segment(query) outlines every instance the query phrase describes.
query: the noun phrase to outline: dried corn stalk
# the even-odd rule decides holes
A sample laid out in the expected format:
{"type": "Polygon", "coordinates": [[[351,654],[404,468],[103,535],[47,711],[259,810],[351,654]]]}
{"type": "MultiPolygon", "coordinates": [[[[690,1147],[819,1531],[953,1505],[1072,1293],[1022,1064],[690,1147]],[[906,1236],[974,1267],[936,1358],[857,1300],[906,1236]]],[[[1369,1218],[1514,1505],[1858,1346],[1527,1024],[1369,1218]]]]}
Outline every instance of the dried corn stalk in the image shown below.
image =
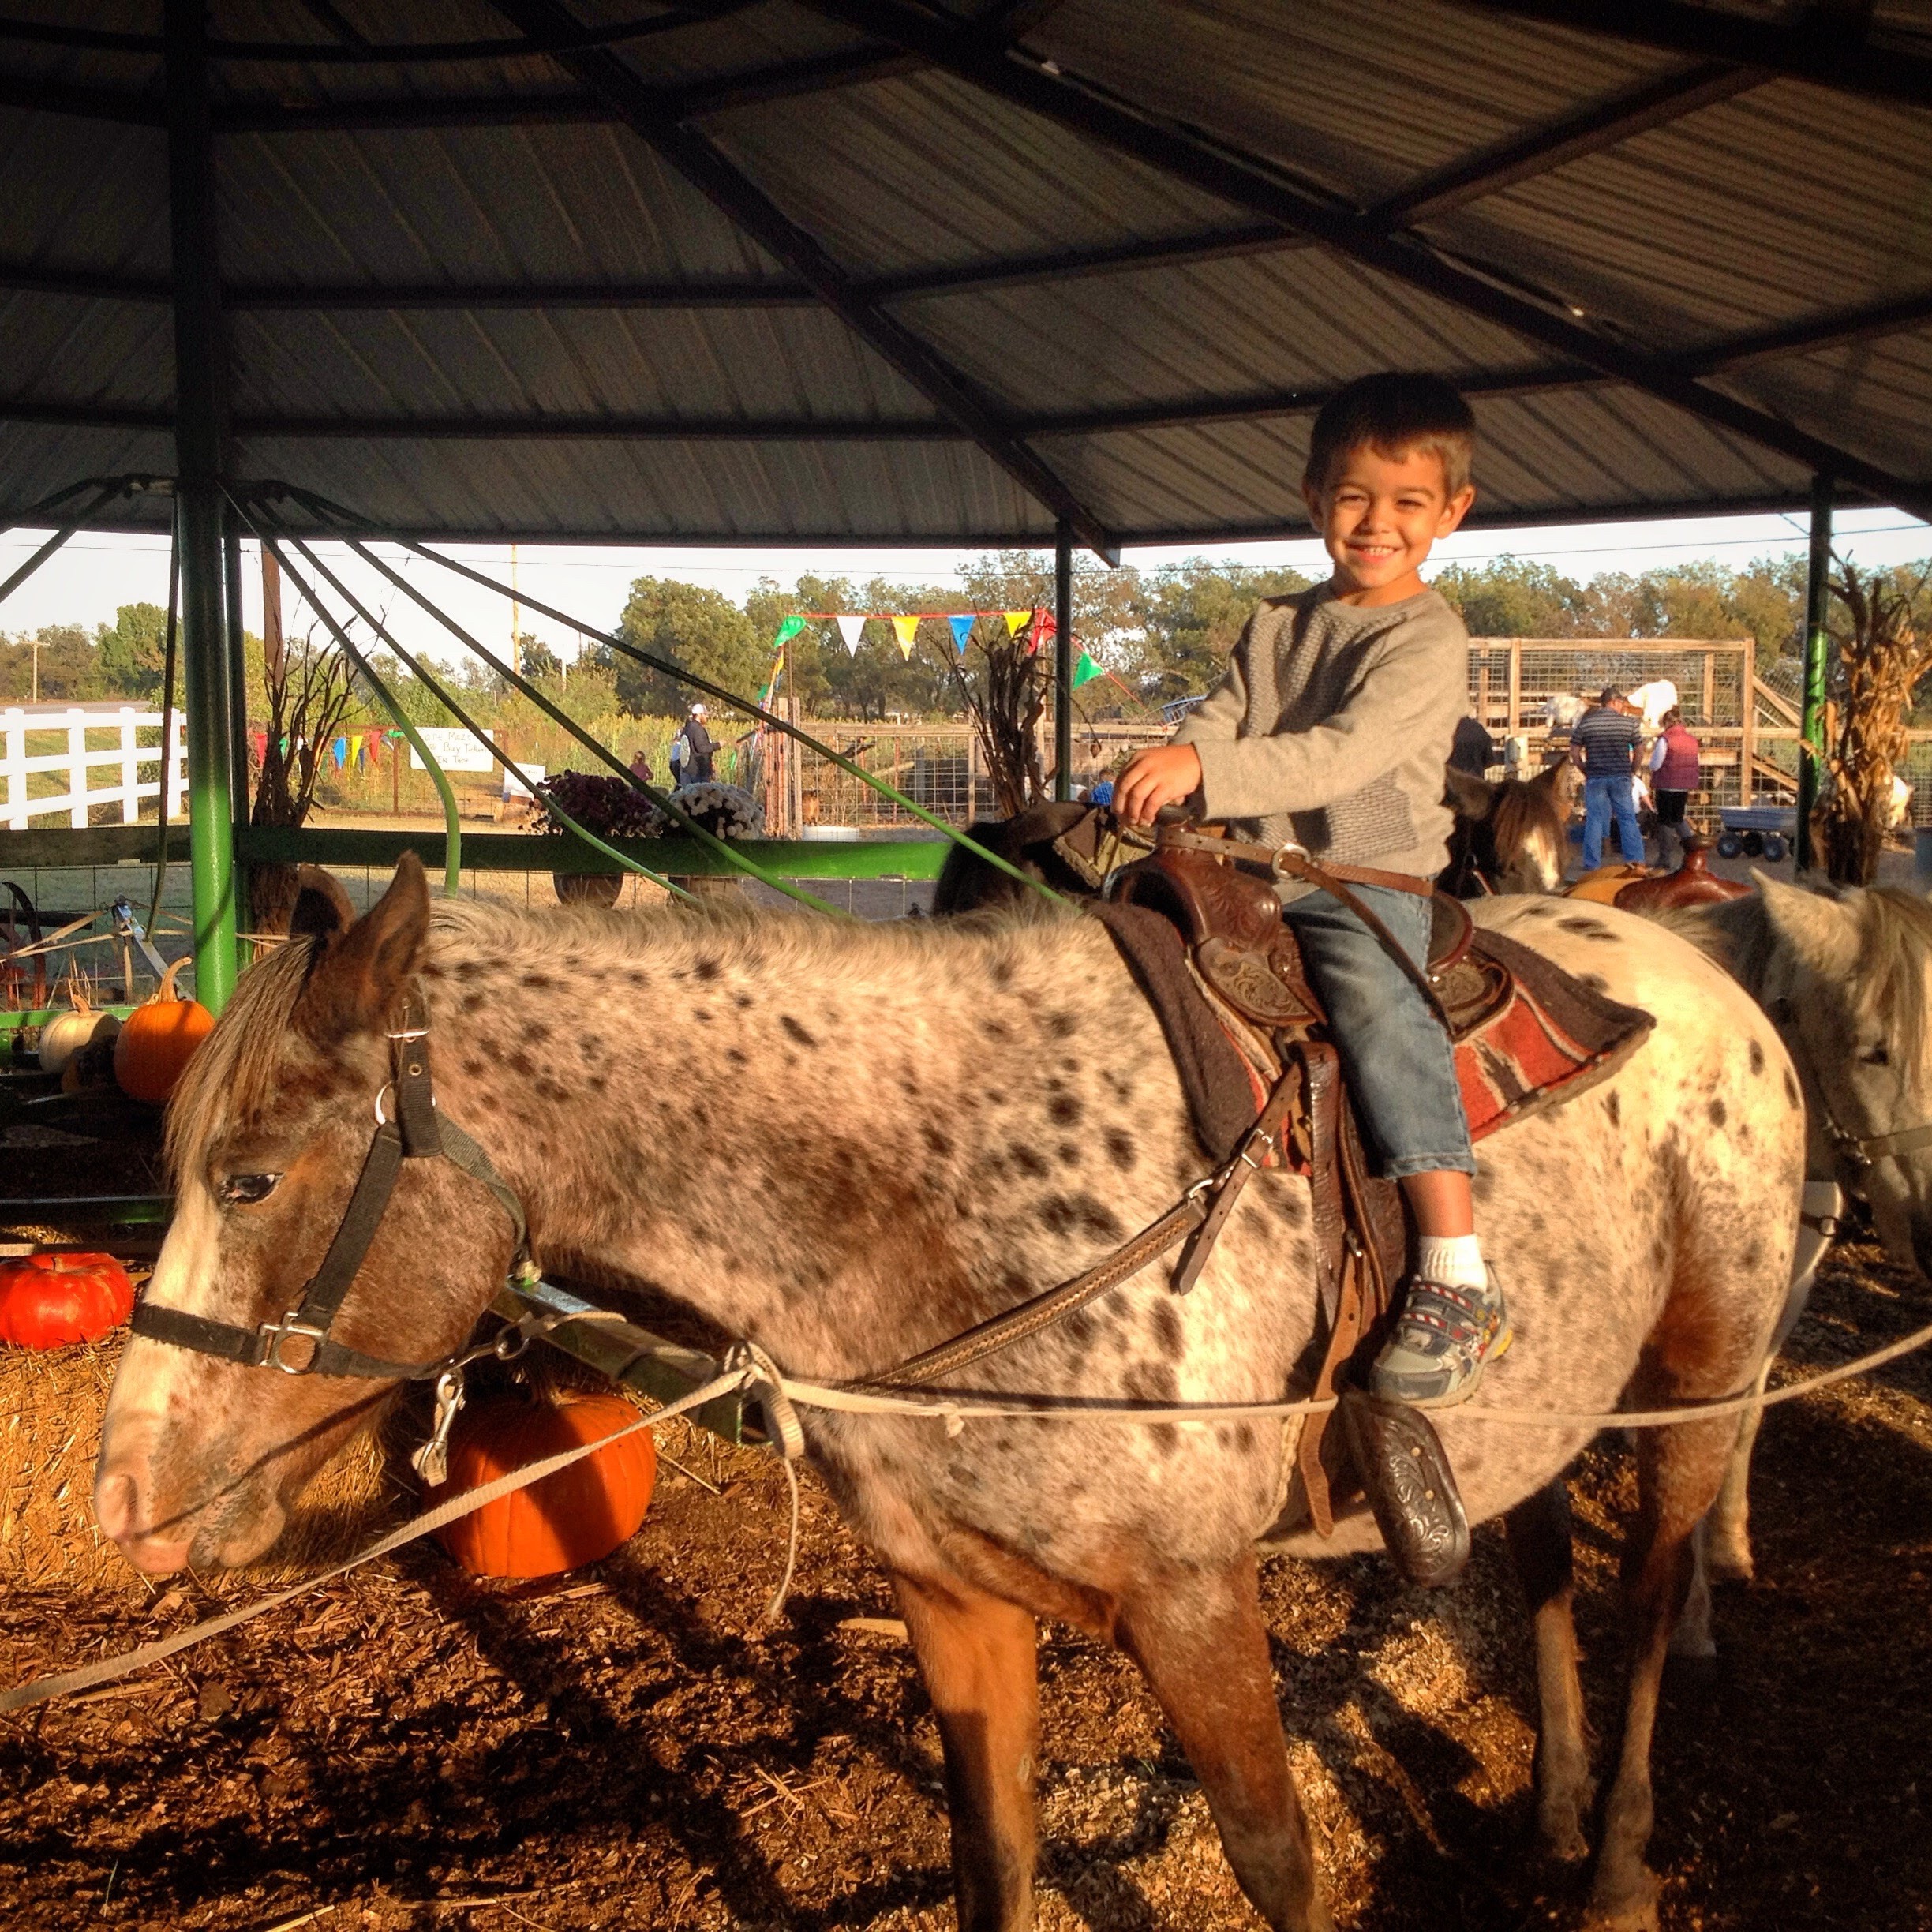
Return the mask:
{"type": "Polygon", "coordinates": [[[1859,886],[1872,883],[1893,811],[1893,782],[1907,750],[1907,724],[1914,688],[1932,668],[1932,631],[1914,623],[1915,604],[1932,574],[1932,566],[1909,588],[1883,573],[1860,573],[1851,563],[1837,559],[1840,574],[1829,586],[1850,623],[1832,631],[1834,659],[1825,714],[1825,785],[1814,818],[1814,844],[1833,882],[1859,886]]]}

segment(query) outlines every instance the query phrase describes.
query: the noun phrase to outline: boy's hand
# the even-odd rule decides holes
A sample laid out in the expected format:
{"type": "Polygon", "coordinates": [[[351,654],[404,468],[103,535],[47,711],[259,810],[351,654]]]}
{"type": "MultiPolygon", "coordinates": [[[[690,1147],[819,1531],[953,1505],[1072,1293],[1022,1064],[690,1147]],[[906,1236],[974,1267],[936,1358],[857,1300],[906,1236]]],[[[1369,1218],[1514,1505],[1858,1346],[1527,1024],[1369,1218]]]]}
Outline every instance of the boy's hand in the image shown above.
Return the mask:
{"type": "Polygon", "coordinates": [[[1140,750],[1133,755],[1115,782],[1114,810],[1125,823],[1149,826],[1161,807],[1186,800],[1200,788],[1203,780],[1200,761],[1192,745],[1170,745],[1140,750]]]}

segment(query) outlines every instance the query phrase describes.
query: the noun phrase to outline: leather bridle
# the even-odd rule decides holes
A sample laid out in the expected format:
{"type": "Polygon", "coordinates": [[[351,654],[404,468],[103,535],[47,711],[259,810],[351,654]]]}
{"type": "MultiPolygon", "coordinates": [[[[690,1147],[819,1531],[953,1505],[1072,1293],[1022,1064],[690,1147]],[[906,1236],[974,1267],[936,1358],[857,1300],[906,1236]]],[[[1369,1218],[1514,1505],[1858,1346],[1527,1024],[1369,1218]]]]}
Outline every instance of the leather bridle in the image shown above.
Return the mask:
{"type": "Polygon", "coordinates": [[[487,1354],[505,1359],[520,1350],[526,1337],[511,1328],[487,1344],[424,1362],[402,1363],[373,1357],[334,1339],[331,1331],[385,1214],[405,1161],[444,1158],[488,1187],[511,1219],[515,1237],[512,1273],[526,1261],[526,1225],[521,1204],[473,1139],[436,1110],[429,1065],[428,1020],[419,996],[413,990],[404,1001],[399,1024],[386,1035],[391,1042],[392,1076],[376,1097],[376,1129],[352,1194],[323,1260],[294,1306],[278,1319],[249,1327],[142,1301],[133,1312],[132,1331],[136,1335],[245,1366],[269,1368],[288,1375],[414,1381],[439,1380],[487,1354]],[[393,1096],[393,1114],[384,1115],[384,1099],[393,1096]]]}

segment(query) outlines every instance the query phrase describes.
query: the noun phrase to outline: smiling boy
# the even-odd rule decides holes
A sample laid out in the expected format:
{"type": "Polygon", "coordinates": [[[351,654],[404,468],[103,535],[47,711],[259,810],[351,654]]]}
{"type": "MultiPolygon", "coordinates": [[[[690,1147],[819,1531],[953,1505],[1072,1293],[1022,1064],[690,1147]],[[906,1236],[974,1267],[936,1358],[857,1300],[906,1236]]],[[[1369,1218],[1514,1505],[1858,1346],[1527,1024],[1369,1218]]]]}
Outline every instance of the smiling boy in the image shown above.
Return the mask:
{"type": "MultiPolygon", "coordinates": [[[[1319,863],[1399,875],[1401,884],[1352,886],[1418,967],[1425,966],[1431,924],[1429,884],[1445,864],[1451,816],[1443,803],[1444,766],[1467,701],[1467,636],[1456,613],[1419,575],[1434,543],[1456,530],[1472,504],[1473,417],[1460,395],[1437,377],[1391,373],[1351,383],[1323,407],[1312,429],[1302,494],[1332,564],[1329,582],[1301,594],[1264,601],[1249,621],[1222,685],[1184,721],[1170,744],[1136,754],[1116,783],[1115,810],[1127,823],[1148,823],[1163,806],[1185,803],[1200,818],[1244,822],[1245,833],[1272,846],[1294,844],[1319,863]]],[[[1415,985],[1354,912],[1324,892],[1308,889],[1283,905],[1321,998],[1381,1171],[1400,1182],[1417,1227],[1417,1254],[1397,1325],[1370,1372],[1370,1392],[1387,1399],[1445,1406],[1466,1399],[1510,1337],[1503,1299],[1474,1234],[1470,1178],[1475,1169],[1449,1039],[1415,985]]]]}

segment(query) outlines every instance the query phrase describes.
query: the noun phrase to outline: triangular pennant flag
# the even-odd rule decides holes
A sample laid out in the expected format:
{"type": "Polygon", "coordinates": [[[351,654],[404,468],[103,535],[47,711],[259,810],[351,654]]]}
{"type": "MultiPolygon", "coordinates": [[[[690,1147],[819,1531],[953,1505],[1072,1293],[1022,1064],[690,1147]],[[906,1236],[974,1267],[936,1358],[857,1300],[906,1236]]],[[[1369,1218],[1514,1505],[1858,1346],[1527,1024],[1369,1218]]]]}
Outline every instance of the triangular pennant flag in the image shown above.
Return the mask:
{"type": "Polygon", "coordinates": [[[1031,620],[1034,614],[1031,610],[1007,610],[1003,613],[1010,636],[1016,634],[1031,620]]]}
{"type": "Polygon", "coordinates": [[[962,656],[966,651],[975,620],[972,613],[950,615],[948,619],[956,650],[962,656]]]}
{"type": "Polygon", "coordinates": [[[1105,675],[1105,668],[1094,659],[1088,651],[1083,649],[1072,677],[1073,687],[1077,689],[1095,679],[1105,675]]]}
{"type": "Polygon", "coordinates": [[[909,661],[915,643],[917,627],[920,620],[918,615],[893,615],[889,620],[903,657],[909,661]]]}
{"type": "Polygon", "coordinates": [[[783,646],[804,628],[806,620],[801,614],[788,614],[782,618],[777,633],[775,644],[779,646],[783,646]]]}
{"type": "Polygon", "coordinates": [[[1043,607],[1031,612],[1032,628],[1028,649],[1029,655],[1036,653],[1044,642],[1056,634],[1058,627],[1056,619],[1043,607]]]}
{"type": "Polygon", "coordinates": [[[859,647],[866,619],[864,614],[843,614],[837,616],[836,622],[842,639],[849,653],[855,653],[859,647]]]}

